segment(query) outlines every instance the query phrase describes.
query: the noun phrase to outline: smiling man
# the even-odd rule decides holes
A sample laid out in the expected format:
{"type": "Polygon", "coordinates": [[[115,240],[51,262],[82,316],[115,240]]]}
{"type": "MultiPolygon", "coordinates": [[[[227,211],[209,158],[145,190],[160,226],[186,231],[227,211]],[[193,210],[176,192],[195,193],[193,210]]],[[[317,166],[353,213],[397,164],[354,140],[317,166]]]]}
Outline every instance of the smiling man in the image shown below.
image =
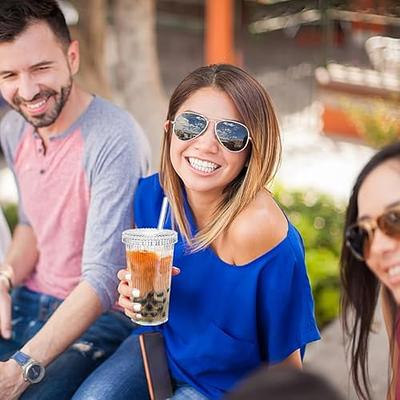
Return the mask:
{"type": "Polygon", "coordinates": [[[63,16],[55,0],[9,0],[0,2],[0,94],[13,109],[1,120],[0,131],[1,144],[9,166],[15,175],[19,191],[19,222],[4,261],[0,266],[0,399],[69,399],[84,378],[111,354],[122,340],[131,332],[132,324],[124,315],[112,308],[116,298],[117,272],[125,263],[123,248],[120,243],[121,232],[132,225],[131,201],[138,178],[147,173],[149,148],[145,136],[129,114],[106,101],[83,90],[73,79],[79,68],[79,44],[71,39],[63,16]]]}

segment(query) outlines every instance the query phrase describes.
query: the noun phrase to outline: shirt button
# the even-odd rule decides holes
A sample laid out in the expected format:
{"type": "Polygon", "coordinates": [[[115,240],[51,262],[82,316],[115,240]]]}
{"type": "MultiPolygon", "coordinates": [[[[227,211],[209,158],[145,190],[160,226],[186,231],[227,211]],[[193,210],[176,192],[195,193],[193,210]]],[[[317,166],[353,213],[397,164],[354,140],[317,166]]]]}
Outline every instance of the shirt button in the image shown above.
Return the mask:
{"type": "Polygon", "coordinates": [[[42,168],[40,171],[40,174],[44,174],[45,172],[44,168],[43,170],[42,168]]]}

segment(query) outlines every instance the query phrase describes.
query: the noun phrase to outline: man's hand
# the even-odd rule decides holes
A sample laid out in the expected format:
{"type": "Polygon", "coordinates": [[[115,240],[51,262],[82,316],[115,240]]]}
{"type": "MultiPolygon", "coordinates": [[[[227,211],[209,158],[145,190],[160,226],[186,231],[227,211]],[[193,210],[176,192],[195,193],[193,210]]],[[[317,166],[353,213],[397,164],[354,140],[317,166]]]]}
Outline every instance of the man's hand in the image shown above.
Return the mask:
{"type": "Polygon", "coordinates": [[[6,362],[0,362],[0,400],[13,400],[18,398],[26,389],[30,385],[24,381],[21,368],[14,360],[10,360],[6,362]]]}
{"type": "Polygon", "coordinates": [[[11,339],[11,329],[12,331],[11,322],[11,306],[12,304],[11,297],[9,293],[9,285],[8,280],[4,276],[0,275],[0,337],[7,339],[11,339]]]}

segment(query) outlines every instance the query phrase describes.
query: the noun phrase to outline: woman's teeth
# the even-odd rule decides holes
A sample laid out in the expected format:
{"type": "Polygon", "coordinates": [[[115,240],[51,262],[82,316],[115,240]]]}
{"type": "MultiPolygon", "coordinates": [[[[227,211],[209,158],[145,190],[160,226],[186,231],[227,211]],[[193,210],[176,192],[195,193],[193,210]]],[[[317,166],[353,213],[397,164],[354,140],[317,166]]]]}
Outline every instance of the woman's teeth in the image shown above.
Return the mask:
{"type": "Polygon", "coordinates": [[[190,164],[193,168],[202,172],[210,173],[217,169],[219,165],[209,161],[202,160],[195,158],[189,157],[188,160],[190,164]]]}
{"type": "Polygon", "coordinates": [[[391,278],[392,277],[400,275],[400,265],[398,265],[393,267],[388,270],[388,274],[391,278]]]}

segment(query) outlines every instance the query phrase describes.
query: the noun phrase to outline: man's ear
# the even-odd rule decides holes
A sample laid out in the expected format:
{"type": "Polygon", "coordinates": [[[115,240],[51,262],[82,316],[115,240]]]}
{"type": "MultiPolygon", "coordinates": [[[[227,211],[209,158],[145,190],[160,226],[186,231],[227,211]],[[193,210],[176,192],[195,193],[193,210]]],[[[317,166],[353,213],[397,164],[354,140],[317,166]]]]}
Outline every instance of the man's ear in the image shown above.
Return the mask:
{"type": "Polygon", "coordinates": [[[73,40],[70,44],[67,51],[67,55],[68,61],[72,75],[74,75],[78,72],[80,63],[80,56],[79,43],[77,40],[73,40]]]}

